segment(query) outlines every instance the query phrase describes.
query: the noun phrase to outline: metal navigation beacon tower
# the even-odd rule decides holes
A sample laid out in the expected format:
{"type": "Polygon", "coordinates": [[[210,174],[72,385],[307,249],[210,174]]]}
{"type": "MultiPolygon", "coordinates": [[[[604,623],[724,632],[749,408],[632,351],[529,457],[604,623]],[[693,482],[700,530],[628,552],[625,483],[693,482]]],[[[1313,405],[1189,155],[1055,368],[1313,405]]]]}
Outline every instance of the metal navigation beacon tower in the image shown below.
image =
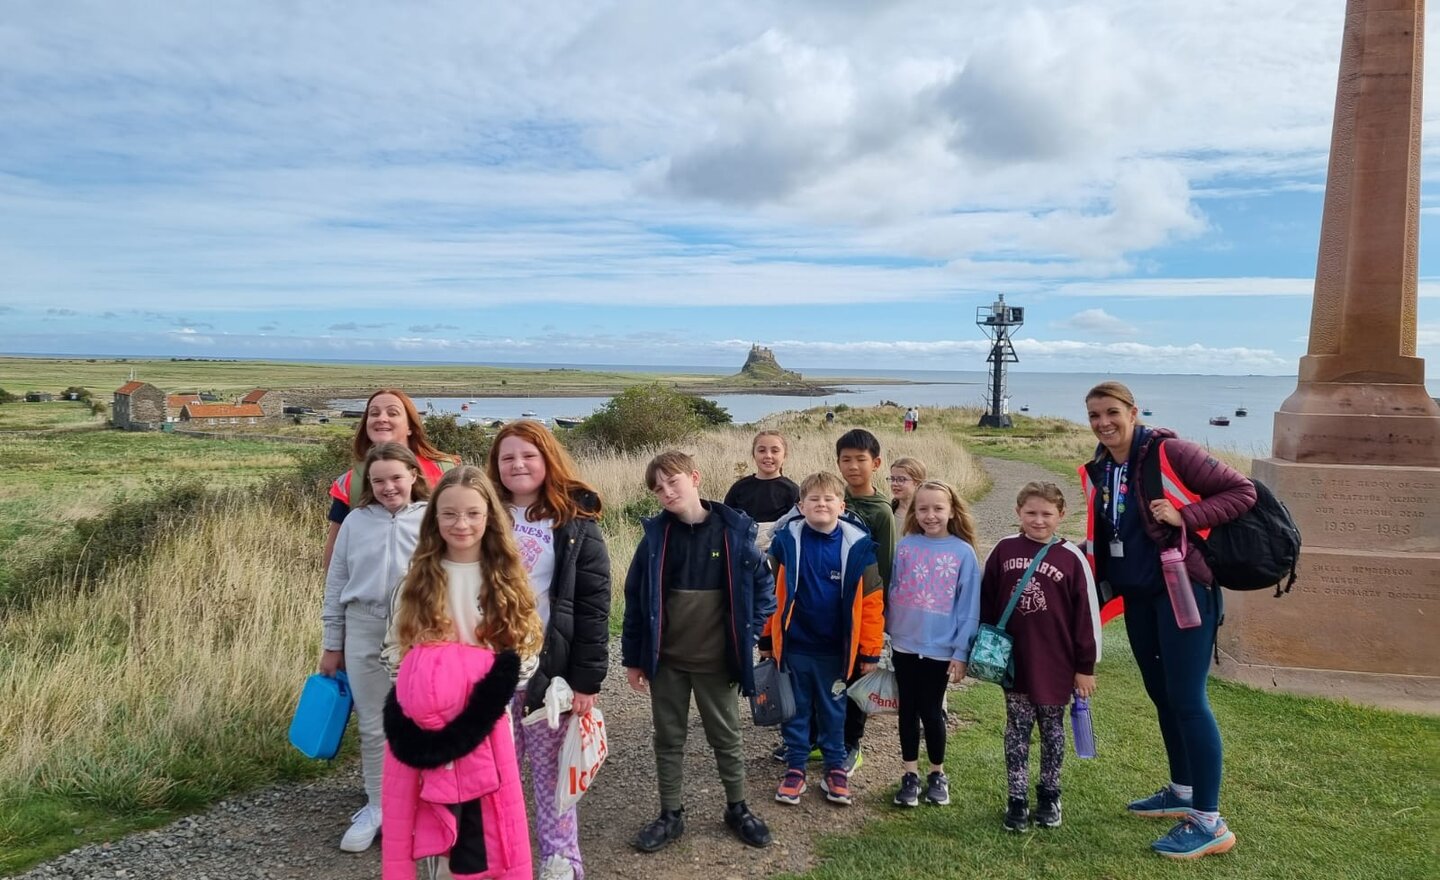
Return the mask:
{"type": "Polygon", "coordinates": [[[992,364],[988,411],[980,418],[979,427],[1012,428],[1006,382],[1006,364],[1019,361],[1011,339],[1014,330],[1023,325],[1024,308],[1006,306],[1002,293],[995,302],[988,307],[982,306],[977,309],[976,323],[993,342],[987,362],[992,364]]]}

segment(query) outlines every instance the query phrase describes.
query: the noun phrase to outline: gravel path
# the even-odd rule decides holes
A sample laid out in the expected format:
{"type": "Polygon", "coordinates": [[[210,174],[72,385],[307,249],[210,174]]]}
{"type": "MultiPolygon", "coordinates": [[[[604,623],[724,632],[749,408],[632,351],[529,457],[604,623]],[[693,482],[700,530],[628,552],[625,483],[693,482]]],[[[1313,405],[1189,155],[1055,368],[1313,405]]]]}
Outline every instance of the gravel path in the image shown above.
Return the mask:
{"type": "MultiPolygon", "coordinates": [[[[781,806],[772,800],[782,767],[768,755],[779,739],[774,731],[753,729],[744,714],[750,804],[770,826],[776,843],[762,851],[741,845],[720,822],[724,798],[697,716],[692,720],[686,764],[688,829],[681,840],[657,854],[640,855],[629,844],[632,835],[657,812],[648,699],[626,688],[624,672],[615,664],[600,698],[609,730],[610,755],[592,791],[580,802],[582,845],[590,880],[697,878],[720,880],[768,876],[779,871],[802,871],[812,865],[816,835],[852,829],[886,810],[901,768],[894,716],[871,719],[864,744],[864,763],[851,782],[858,802],[848,809],[827,804],[816,784],[798,806],[781,806]]],[[[18,880],[93,880],[119,878],[143,880],[239,880],[243,878],[314,880],[368,880],[379,876],[379,848],[354,856],[335,849],[352,813],[364,803],[357,762],[338,772],[311,784],[275,786],[216,804],[206,812],[179,820],[163,828],[77,849],[18,876],[18,880]]],[[[972,508],[982,541],[981,558],[996,540],[1015,531],[1013,493],[1028,480],[1053,478],[1038,466],[987,458],[980,459],[993,481],[993,490],[972,508]]]]}

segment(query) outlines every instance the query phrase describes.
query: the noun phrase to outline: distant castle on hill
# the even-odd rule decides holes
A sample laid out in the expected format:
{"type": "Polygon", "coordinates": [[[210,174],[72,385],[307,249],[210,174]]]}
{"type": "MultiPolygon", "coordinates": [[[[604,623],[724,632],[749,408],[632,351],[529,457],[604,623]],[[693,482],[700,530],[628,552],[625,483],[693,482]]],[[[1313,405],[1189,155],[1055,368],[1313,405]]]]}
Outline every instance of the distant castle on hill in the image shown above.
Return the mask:
{"type": "Polygon", "coordinates": [[[778,363],[772,349],[753,343],[745,362],[740,371],[741,375],[754,379],[770,382],[804,382],[800,373],[784,369],[778,363]]]}

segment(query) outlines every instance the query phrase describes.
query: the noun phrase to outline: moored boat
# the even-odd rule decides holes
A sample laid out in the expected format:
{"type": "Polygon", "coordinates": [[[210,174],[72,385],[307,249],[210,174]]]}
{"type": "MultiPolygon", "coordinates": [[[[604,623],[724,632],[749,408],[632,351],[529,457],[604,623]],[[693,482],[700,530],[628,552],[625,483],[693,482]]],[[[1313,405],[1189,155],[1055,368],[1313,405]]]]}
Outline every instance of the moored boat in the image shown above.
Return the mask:
{"type": "Polygon", "coordinates": [[[1216,416],[1209,419],[1209,424],[1213,426],[1228,426],[1230,423],[1230,419],[1225,416],[1216,416]]]}
{"type": "Polygon", "coordinates": [[[576,427],[584,421],[583,417],[571,417],[556,416],[552,420],[555,425],[559,427],[568,428],[576,427]]]}
{"type": "Polygon", "coordinates": [[[1246,407],[1241,406],[1235,409],[1235,416],[1240,417],[1244,417],[1248,416],[1248,411],[1246,407]]]}

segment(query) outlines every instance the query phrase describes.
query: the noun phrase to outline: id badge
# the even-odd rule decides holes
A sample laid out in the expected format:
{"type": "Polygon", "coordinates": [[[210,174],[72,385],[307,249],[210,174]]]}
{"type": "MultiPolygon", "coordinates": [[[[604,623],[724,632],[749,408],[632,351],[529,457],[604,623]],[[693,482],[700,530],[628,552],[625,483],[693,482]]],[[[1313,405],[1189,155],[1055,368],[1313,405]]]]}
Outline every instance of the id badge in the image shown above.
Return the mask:
{"type": "Polygon", "coordinates": [[[1118,539],[1112,539],[1109,544],[1109,554],[1111,558],[1124,558],[1124,550],[1123,543],[1118,539]]]}

